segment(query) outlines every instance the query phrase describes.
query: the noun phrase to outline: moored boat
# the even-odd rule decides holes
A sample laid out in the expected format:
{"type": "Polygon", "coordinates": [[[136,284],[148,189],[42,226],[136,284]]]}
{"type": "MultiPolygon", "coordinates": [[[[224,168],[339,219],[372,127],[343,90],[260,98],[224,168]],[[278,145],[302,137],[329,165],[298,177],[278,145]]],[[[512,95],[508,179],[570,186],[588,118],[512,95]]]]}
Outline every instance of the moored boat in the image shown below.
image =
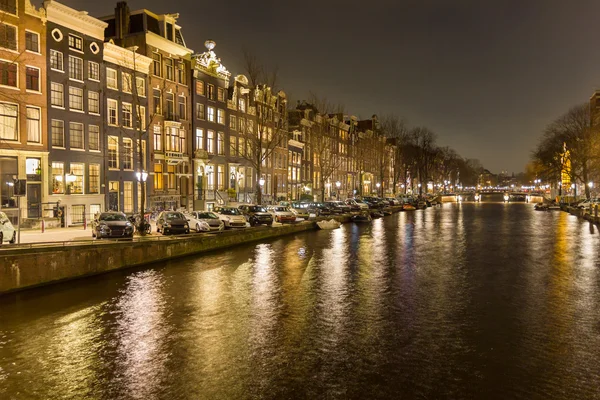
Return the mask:
{"type": "Polygon", "coordinates": [[[372,219],[368,211],[362,211],[362,212],[356,215],[352,216],[352,221],[357,222],[368,222],[372,221],[372,219]]]}
{"type": "Polygon", "coordinates": [[[331,219],[327,221],[319,221],[318,220],[317,225],[319,228],[324,230],[335,229],[339,228],[342,224],[338,221],[333,219],[331,219]]]}

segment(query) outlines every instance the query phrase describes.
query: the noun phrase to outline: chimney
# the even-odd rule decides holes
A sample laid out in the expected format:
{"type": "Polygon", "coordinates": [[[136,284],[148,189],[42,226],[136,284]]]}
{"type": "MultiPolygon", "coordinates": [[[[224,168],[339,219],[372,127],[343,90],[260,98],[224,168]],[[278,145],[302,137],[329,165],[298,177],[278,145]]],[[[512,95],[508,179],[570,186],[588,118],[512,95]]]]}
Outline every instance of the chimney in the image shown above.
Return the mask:
{"type": "Polygon", "coordinates": [[[117,3],[115,10],[115,35],[118,41],[118,45],[123,45],[122,41],[123,41],[125,35],[129,33],[129,21],[130,13],[129,8],[126,1],[121,1],[117,3]]]}

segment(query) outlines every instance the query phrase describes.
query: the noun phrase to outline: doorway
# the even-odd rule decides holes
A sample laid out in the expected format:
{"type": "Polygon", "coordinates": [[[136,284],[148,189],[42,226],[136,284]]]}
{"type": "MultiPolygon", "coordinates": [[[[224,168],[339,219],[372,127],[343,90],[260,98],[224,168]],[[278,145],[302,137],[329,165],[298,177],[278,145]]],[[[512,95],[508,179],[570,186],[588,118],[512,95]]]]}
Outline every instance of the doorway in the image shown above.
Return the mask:
{"type": "Polygon", "coordinates": [[[33,183],[35,184],[27,184],[27,217],[30,218],[36,218],[36,219],[41,217],[41,184],[33,183]]]}

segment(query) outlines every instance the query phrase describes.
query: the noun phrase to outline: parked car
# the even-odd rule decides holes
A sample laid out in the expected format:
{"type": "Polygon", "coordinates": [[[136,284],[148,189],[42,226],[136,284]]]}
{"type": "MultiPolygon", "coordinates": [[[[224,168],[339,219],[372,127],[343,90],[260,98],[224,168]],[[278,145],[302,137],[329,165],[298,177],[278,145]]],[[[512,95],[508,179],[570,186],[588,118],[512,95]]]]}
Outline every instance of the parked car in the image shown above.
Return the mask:
{"type": "Polygon", "coordinates": [[[216,214],[212,212],[198,211],[193,211],[188,214],[184,214],[188,220],[190,226],[198,232],[218,232],[224,230],[224,224],[221,220],[216,214]]]}
{"type": "Polygon", "coordinates": [[[161,233],[164,235],[171,233],[180,234],[188,234],[190,231],[189,224],[187,218],[181,212],[171,211],[164,211],[159,214],[156,224],[157,228],[157,232],[161,233]]]}
{"type": "Polygon", "coordinates": [[[265,207],[258,205],[241,205],[237,208],[239,208],[246,218],[246,219],[250,224],[252,226],[264,224],[269,225],[273,225],[273,216],[269,213],[265,207]]]}
{"type": "Polygon", "coordinates": [[[134,227],[125,214],[121,212],[110,211],[98,214],[92,221],[92,237],[100,239],[105,238],[133,238],[134,227]]]}
{"type": "Polygon", "coordinates": [[[309,218],[308,203],[304,203],[294,202],[290,204],[290,210],[295,214],[296,218],[300,218],[307,219],[309,218]]]}
{"type": "Polygon", "coordinates": [[[310,203],[309,208],[308,208],[310,213],[313,213],[317,215],[315,216],[328,216],[332,214],[331,210],[323,203],[319,202],[312,202],[314,203],[310,203]]]}
{"type": "Polygon", "coordinates": [[[357,199],[346,199],[344,203],[348,205],[351,207],[352,211],[355,211],[368,210],[369,206],[365,203],[357,199]]]}
{"type": "Polygon", "coordinates": [[[391,206],[397,206],[401,205],[399,200],[394,198],[387,198],[384,200],[387,200],[391,206]]]}
{"type": "Polygon", "coordinates": [[[362,201],[368,205],[369,207],[369,209],[378,209],[382,207],[383,207],[383,205],[379,200],[378,198],[369,196],[367,196],[362,198],[362,201]]]}
{"type": "Polygon", "coordinates": [[[0,246],[2,245],[3,241],[7,241],[12,244],[15,243],[17,234],[15,229],[8,217],[4,212],[0,212],[0,246]]]}
{"type": "Polygon", "coordinates": [[[279,205],[280,206],[271,206],[266,209],[274,218],[276,222],[284,223],[285,222],[293,222],[296,220],[296,216],[288,207],[279,205]]]}
{"type": "Polygon", "coordinates": [[[236,208],[232,207],[215,207],[213,211],[219,218],[224,224],[224,228],[246,228],[247,224],[246,218],[240,210],[236,208]]]}
{"type": "Polygon", "coordinates": [[[346,205],[344,202],[340,201],[328,201],[324,203],[332,212],[338,214],[349,213],[351,210],[350,206],[346,205]]]}

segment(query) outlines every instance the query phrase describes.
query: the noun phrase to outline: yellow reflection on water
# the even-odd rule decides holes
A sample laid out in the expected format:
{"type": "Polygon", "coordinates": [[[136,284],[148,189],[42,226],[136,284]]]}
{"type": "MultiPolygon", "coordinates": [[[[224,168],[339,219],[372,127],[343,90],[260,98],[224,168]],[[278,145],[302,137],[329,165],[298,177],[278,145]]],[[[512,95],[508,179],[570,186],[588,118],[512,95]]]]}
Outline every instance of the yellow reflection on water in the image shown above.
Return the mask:
{"type": "Polygon", "coordinates": [[[169,332],[166,303],[163,292],[163,274],[153,270],[148,270],[131,277],[123,294],[116,305],[117,317],[117,349],[116,372],[123,381],[123,388],[130,398],[141,399],[154,398],[166,373],[166,365],[169,353],[164,350],[169,332]]]}

